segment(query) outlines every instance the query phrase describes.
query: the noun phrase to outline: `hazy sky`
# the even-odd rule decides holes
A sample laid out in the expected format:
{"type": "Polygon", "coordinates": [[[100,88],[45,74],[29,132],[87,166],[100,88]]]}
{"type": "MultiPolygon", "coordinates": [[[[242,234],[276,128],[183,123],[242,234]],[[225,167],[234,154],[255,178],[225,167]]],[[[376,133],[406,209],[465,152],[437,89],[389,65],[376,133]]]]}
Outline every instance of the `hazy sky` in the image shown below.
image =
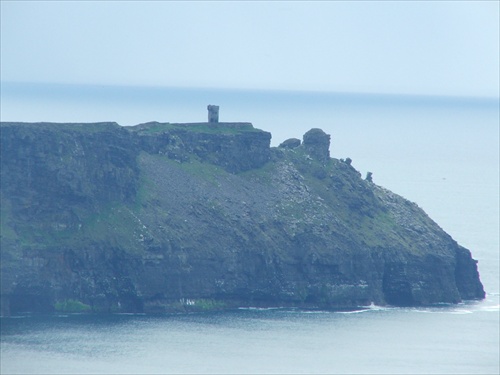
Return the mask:
{"type": "Polygon", "coordinates": [[[303,2],[214,2],[50,1],[7,1],[1,0],[1,81],[7,81],[203,87],[278,89],[495,96],[499,96],[499,1],[477,1],[303,2]]]}

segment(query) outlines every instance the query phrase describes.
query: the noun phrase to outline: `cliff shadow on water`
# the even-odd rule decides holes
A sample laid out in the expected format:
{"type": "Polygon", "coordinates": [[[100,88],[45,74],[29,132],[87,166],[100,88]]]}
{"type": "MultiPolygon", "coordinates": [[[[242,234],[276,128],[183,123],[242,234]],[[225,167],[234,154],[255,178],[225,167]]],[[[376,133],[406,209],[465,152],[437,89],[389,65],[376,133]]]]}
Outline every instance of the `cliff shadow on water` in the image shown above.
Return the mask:
{"type": "Polygon", "coordinates": [[[153,122],[124,128],[115,123],[71,124],[41,123],[1,123],[1,291],[3,316],[25,312],[153,312],[207,310],[245,306],[280,306],[333,309],[348,309],[371,304],[405,306],[457,303],[465,299],[482,299],[485,295],[471,251],[460,246],[416,205],[374,183],[369,175],[364,180],[349,160],[330,158],[330,136],[319,129],[311,129],[300,139],[292,138],[275,147],[270,147],[271,134],[255,128],[249,123],[204,123],[178,124],[153,122]]]}

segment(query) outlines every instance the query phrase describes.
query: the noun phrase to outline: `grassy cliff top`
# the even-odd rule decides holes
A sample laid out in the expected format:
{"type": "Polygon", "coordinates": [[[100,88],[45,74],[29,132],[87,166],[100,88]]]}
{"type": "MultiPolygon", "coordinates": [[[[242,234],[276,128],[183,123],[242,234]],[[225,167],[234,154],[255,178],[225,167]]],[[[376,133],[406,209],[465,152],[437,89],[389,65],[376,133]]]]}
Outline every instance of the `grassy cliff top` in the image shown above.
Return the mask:
{"type": "Polygon", "coordinates": [[[123,128],[133,131],[149,134],[160,133],[175,130],[186,130],[199,133],[224,134],[237,134],[251,132],[262,132],[262,130],[254,128],[252,124],[248,122],[228,122],[210,123],[206,122],[190,123],[161,123],[156,121],[130,126],[121,126],[115,122],[79,123],[65,123],[43,122],[29,123],[31,122],[0,122],[0,127],[8,127],[13,126],[27,128],[32,128],[71,131],[88,132],[92,132],[123,128]]]}
{"type": "Polygon", "coordinates": [[[57,130],[66,131],[75,131],[92,133],[95,132],[111,130],[123,128],[115,122],[106,122],[84,123],[66,123],[44,122],[0,122],[0,127],[4,128],[13,127],[27,129],[35,129],[57,131],[57,130]]]}
{"type": "Polygon", "coordinates": [[[261,130],[254,128],[252,124],[247,122],[228,122],[210,123],[206,122],[194,123],[168,123],[150,122],[131,127],[131,130],[137,131],[143,133],[157,133],[174,130],[187,130],[200,133],[227,134],[233,134],[249,132],[263,132],[261,130]]]}

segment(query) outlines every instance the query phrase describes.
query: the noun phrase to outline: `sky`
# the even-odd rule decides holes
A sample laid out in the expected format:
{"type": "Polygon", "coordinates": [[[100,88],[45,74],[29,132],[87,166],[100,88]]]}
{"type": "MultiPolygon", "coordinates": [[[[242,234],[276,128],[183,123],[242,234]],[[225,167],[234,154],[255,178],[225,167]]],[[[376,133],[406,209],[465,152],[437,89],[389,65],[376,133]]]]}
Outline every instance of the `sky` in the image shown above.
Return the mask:
{"type": "Polygon", "coordinates": [[[277,2],[223,1],[219,2],[131,1],[1,1],[1,81],[110,85],[292,90],[498,97],[500,60],[499,1],[363,1],[277,2]]]}

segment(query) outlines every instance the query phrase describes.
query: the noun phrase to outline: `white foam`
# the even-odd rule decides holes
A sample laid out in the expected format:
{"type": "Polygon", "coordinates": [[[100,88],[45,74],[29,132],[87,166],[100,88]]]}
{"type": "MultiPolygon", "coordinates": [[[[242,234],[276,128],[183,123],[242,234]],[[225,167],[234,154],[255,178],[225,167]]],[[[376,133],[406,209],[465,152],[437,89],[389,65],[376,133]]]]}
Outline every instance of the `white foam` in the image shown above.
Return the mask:
{"type": "Polygon", "coordinates": [[[118,315],[135,316],[144,316],[147,314],[145,313],[127,313],[123,312],[125,313],[114,313],[114,315],[118,315]]]}
{"type": "Polygon", "coordinates": [[[474,311],[459,309],[461,310],[454,310],[449,312],[449,313],[454,314],[472,314],[473,312],[474,311]]]}
{"type": "Polygon", "coordinates": [[[285,309],[282,307],[238,307],[239,310],[243,310],[258,311],[265,311],[272,310],[285,309]]]}
{"type": "Polygon", "coordinates": [[[393,309],[392,307],[382,306],[376,305],[372,302],[369,306],[362,306],[365,308],[369,310],[379,311],[383,311],[393,309]]]}
{"type": "Polygon", "coordinates": [[[483,306],[479,309],[482,311],[496,312],[500,311],[500,304],[496,304],[498,305],[488,306],[483,306]]]}
{"type": "Polygon", "coordinates": [[[371,310],[369,309],[363,309],[361,310],[345,311],[340,311],[337,313],[346,314],[356,314],[366,312],[371,310]]]}

